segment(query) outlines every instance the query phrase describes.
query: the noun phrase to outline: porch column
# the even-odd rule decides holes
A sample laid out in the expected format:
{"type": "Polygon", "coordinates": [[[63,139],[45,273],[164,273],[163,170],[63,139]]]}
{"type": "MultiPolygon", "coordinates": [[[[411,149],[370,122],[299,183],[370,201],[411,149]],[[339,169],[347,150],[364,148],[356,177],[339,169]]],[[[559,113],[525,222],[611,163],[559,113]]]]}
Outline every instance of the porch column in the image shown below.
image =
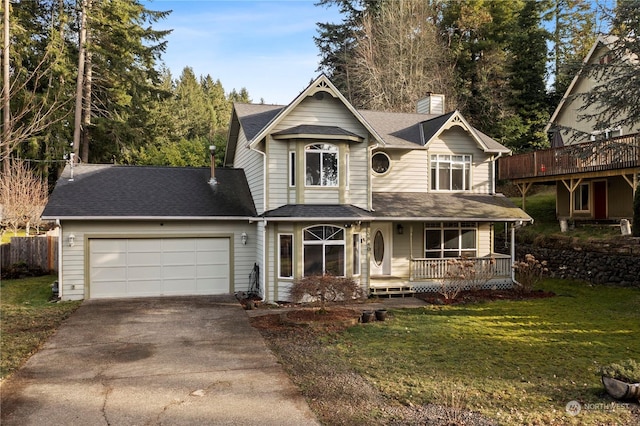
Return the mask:
{"type": "Polygon", "coordinates": [[[410,243],[409,241],[410,246],[409,269],[409,281],[413,281],[413,257],[414,259],[413,252],[413,226],[414,225],[410,224],[409,229],[409,233],[410,243]]]}
{"type": "Polygon", "coordinates": [[[515,268],[513,268],[513,264],[514,264],[516,259],[515,248],[515,235],[516,223],[514,222],[511,227],[511,249],[510,247],[511,255],[511,261],[512,265],[511,270],[511,276],[512,282],[516,283],[515,274],[515,268]]]}

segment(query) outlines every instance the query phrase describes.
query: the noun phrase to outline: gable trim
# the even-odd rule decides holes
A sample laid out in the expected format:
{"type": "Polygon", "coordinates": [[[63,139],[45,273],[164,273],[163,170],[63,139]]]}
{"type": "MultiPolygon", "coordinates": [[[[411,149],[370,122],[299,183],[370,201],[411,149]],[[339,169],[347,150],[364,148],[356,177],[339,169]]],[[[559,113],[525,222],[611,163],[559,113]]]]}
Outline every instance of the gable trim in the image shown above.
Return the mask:
{"type": "MultiPolygon", "coordinates": [[[[426,147],[435,139],[441,135],[444,131],[452,128],[458,126],[462,128],[470,134],[478,146],[485,152],[491,152],[489,148],[480,137],[473,127],[465,120],[458,110],[456,110],[451,115],[429,139],[424,141],[424,146],[426,147]]],[[[428,120],[420,123],[420,131],[423,132],[423,126],[428,120]]]]}
{"type": "Polygon", "coordinates": [[[308,96],[312,96],[320,91],[327,92],[332,96],[340,100],[354,116],[367,130],[376,140],[381,145],[385,145],[384,141],[376,131],[346,99],[328,78],[325,74],[322,74],[315,80],[292,101],[289,105],[284,108],[259,132],[248,142],[249,149],[255,149],[258,143],[268,135],[282,120],[286,116],[308,96]]]}

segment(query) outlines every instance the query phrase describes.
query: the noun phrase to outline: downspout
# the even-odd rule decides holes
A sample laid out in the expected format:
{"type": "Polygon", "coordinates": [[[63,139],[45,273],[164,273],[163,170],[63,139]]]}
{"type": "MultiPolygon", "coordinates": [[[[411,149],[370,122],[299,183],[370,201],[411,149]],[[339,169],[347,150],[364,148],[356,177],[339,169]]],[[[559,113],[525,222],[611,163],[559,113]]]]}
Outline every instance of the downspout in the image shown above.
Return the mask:
{"type": "MultiPolygon", "coordinates": [[[[262,248],[262,257],[261,261],[262,265],[262,272],[260,275],[262,278],[264,285],[264,289],[263,302],[267,297],[268,292],[267,285],[266,256],[267,246],[266,248],[267,239],[266,232],[267,224],[267,220],[263,217],[262,248]]],[[[262,214],[267,210],[267,160],[266,153],[259,150],[255,148],[249,148],[263,156],[263,209],[262,214]]]]}
{"type": "Polygon", "coordinates": [[[516,256],[515,249],[515,229],[523,225],[521,220],[518,225],[515,224],[519,222],[514,222],[512,226],[511,227],[511,260],[512,264],[511,271],[511,276],[512,282],[518,286],[522,285],[516,280],[515,275],[515,268],[513,267],[515,263],[516,256]]]}
{"type": "Polygon", "coordinates": [[[63,232],[61,223],[60,219],[56,219],[55,223],[59,230],[58,245],[58,257],[57,261],[58,265],[58,296],[62,301],[63,293],[63,273],[62,267],[63,263],[62,261],[63,257],[62,253],[63,243],[63,232]]]}

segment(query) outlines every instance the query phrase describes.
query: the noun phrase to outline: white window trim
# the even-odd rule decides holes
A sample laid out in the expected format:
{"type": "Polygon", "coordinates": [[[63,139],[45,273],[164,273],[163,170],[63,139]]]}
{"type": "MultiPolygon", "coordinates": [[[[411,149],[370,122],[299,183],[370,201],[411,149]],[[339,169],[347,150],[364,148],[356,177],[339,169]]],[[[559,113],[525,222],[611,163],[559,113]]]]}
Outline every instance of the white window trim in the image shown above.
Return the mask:
{"type": "Polygon", "coordinates": [[[436,258],[428,258],[431,259],[447,259],[450,257],[443,257],[445,252],[450,252],[453,250],[445,250],[444,246],[445,242],[444,235],[445,230],[458,230],[458,256],[455,257],[461,257],[463,251],[470,251],[470,249],[466,249],[462,247],[462,230],[471,230],[475,231],[475,235],[474,250],[477,258],[479,247],[479,228],[477,222],[445,222],[447,223],[440,222],[437,227],[432,223],[428,223],[424,224],[423,239],[424,237],[423,251],[426,259],[427,257],[427,252],[435,254],[436,250],[427,250],[426,243],[427,240],[426,235],[427,231],[432,230],[440,230],[440,247],[439,249],[440,257],[436,258]]]}
{"type": "Polygon", "coordinates": [[[294,247],[295,241],[293,233],[278,233],[278,239],[277,237],[278,245],[278,266],[277,264],[278,272],[278,278],[283,279],[294,279],[295,252],[294,247]],[[291,236],[291,276],[282,276],[281,273],[282,272],[281,263],[282,256],[281,249],[282,248],[281,243],[281,236],[291,236]]]}
{"type": "Polygon", "coordinates": [[[360,276],[362,267],[361,266],[362,244],[361,237],[360,233],[353,233],[352,236],[352,244],[353,242],[352,249],[353,251],[352,256],[352,260],[354,263],[352,266],[352,276],[360,276]],[[355,248],[357,245],[358,259],[355,258],[355,248]],[[355,267],[355,266],[357,266],[357,271],[355,267]]]}
{"type": "Polygon", "coordinates": [[[306,188],[339,188],[340,184],[340,152],[339,147],[333,144],[321,142],[308,144],[304,148],[304,179],[306,188]],[[322,185],[322,178],[323,170],[322,163],[321,161],[320,168],[320,185],[312,185],[308,184],[306,179],[307,173],[307,152],[315,152],[319,153],[322,161],[322,153],[327,153],[336,154],[336,185],[322,185]],[[330,146],[335,148],[331,150],[325,149],[319,149],[307,150],[307,148],[316,145],[321,145],[330,146]]]}
{"type": "Polygon", "coordinates": [[[289,187],[295,187],[296,185],[296,181],[297,175],[296,177],[297,172],[296,165],[296,152],[294,151],[290,151],[289,154],[289,174],[288,179],[289,183],[289,187]]]}
{"type": "MultiPolygon", "coordinates": [[[[469,154],[458,154],[448,153],[446,154],[431,154],[429,157],[429,173],[431,181],[435,181],[436,189],[431,188],[431,182],[429,182],[429,191],[448,192],[470,192],[473,186],[473,155],[469,154]],[[466,180],[464,178],[464,173],[468,164],[469,178],[469,188],[457,189],[456,190],[450,189],[440,189],[439,172],[440,157],[445,156],[451,157],[456,156],[463,156],[463,162],[455,162],[457,164],[463,164],[463,188],[466,184],[466,180]],[[436,165],[436,172],[434,177],[433,168],[434,161],[433,157],[436,157],[435,163],[436,165]],[[467,157],[469,158],[468,162],[464,159],[467,157]]],[[[442,161],[442,163],[447,163],[451,164],[454,163],[452,160],[447,161],[442,161]]]]}
{"type": "Polygon", "coordinates": [[[391,169],[392,165],[391,159],[389,155],[385,152],[381,151],[377,151],[372,154],[371,159],[371,169],[373,173],[377,176],[383,176],[389,173],[391,169]],[[380,155],[384,155],[387,158],[389,165],[386,171],[382,172],[379,172],[373,169],[373,157],[380,154],[380,155]]]}
{"type": "MultiPolygon", "coordinates": [[[[347,245],[346,235],[347,233],[345,228],[332,224],[318,224],[306,227],[302,231],[302,241],[303,247],[302,254],[303,276],[306,276],[304,271],[305,259],[304,248],[308,245],[320,245],[324,247],[329,245],[342,246],[343,250],[343,275],[338,275],[341,277],[346,277],[347,261],[347,253],[346,249],[347,245]],[[304,236],[306,231],[312,228],[319,227],[322,226],[328,226],[342,230],[343,240],[305,240],[304,236]]],[[[323,274],[326,273],[326,262],[325,253],[323,249],[322,254],[323,274]]]]}

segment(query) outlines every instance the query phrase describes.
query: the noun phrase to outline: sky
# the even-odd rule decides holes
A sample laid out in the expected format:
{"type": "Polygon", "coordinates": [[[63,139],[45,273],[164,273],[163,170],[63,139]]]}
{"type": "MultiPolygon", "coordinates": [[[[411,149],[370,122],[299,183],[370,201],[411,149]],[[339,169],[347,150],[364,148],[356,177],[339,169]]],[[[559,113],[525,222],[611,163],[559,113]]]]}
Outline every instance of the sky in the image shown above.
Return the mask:
{"type": "Polygon", "coordinates": [[[312,38],[317,35],[316,22],[341,22],[341,17],[335,7],[315,6],[316,0],[238,0],[234,1],[214,0],[149,0],[142,3],[150,10],[162,11],[173,10],[168,17],[155,23],[152,28],[159,30],[174,30],[166,39],[169,43],[161,59],[176,79],[188,65],[198,77],[209,75],[215,80],[220,80],[227,94],[233,89],[246,88],[252,101],[258,103],[262,100],[268,104],[289,104],[318,75],[319,51],[312,38]]]}

